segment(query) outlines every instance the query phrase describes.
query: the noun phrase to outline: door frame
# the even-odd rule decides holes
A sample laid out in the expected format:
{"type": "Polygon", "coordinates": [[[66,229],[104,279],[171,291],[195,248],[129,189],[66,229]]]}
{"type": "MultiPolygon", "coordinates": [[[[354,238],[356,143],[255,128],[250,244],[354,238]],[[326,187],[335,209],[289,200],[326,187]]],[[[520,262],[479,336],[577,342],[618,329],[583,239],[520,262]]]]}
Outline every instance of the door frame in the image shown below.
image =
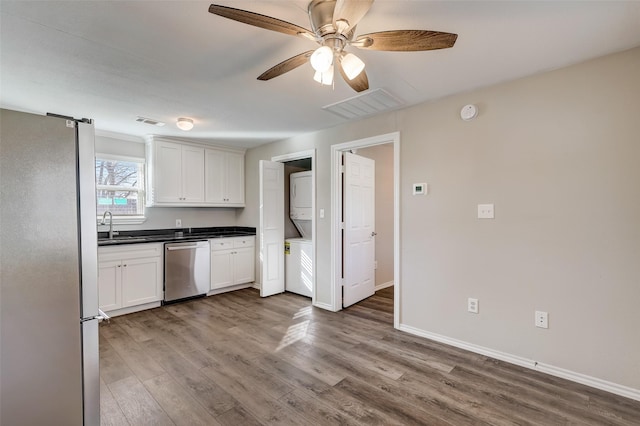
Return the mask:
{"type": "Polygon", "coordinates": [[[385,134],[338,144],[331,145],[331,198],[333,205],[331,212],[331,271],[331,289],[332,311],[338,311],[342,309],[342,261],[343,251],[342,230],[339,212],[342,212],[343,206],[342,200],[343,194],[341,174],[342,170],[341,158],[344,151],[391,143],[393,144],[394,184],[394,328],[400,328],[400,296],[401,292],[400,253],[400,132],[385,134]]]}
{"type": "Polygon", "coordinates": [[[313,288],[312,293],[312,305],[316,306],[317,288],[317,243],[316,228],[317,224],[316,219],[316,149],[311,149],[272,157],[270,161],[285,163],[291,161],[311,158],[312,184],[312,253],[312,284],[313,288]]]}

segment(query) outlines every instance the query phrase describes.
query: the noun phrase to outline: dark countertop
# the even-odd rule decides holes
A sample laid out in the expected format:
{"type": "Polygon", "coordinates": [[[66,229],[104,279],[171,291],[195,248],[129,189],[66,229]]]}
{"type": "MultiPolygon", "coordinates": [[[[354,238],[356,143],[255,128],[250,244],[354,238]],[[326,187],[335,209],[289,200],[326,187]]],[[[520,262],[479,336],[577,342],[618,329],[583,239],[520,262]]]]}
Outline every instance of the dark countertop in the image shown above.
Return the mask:
{"type": "Polygon", "coordinates": [[[152,230],[122,231],[114,231],[113,239],[108,239],[108,232],[98,232],[98,246],[110,246],[128,244],[189,241],[206,240],[214,238],[219,238],[249,236],[255,236],[256,232],[256,228],[246,227],[210,227],[208,228],[183,228],[152,230]]]}

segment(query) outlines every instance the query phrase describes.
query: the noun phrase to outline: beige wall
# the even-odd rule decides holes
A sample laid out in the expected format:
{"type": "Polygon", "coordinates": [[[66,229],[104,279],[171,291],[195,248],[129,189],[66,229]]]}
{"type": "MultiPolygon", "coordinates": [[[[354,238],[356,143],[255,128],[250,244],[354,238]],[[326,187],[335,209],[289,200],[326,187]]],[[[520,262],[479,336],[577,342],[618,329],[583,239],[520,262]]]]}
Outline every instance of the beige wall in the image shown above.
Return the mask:
{"type": "Polygon", "coordinates": [[[121,139],[115,137],[96,135],[95,138],[95,152],[98,154],[105,154],[120,155],[130,157],[145,158],[145,149],[144,140],[140,138],[137,142],[134,140],[138,139],[131,136],[125,136],[121,139]]]}
{"type": "Polygon", "coordinates": [[[375,257],[377,264],[377,268],[375,272],[375,285],[379,286],[385,284],[392,283],[394,279],[394,200],[393,144],[384,144],[370,147],[357,149],[356,154],[371,159],[375,161],[375,230],[377,234],[375,238],[375,257]]]}
{"type": "MultiPolygon", "coordinates": [[[[547,364],[640,390],[640,341],[638,337],[640,288],[640,101],[640,48],[551,72],[471,92],[311,134],[255,148],[247,152],[247,207],[237,216],[241,225],[258,226],[257,160],[316,147],[317,209],[330,209],[330,145],[396,131],[400,131],[401,215],[401,270],[400,321],[403,325],[547,364]],[[459,109],[468,102],[480,106],[480,115],[468,123],[459,119],[459,109]],[[495,220],[477,220],[477,203],[495,203],[495,220]],[[549,311],[549,330],[533,327],[535,309],[549,311]],[[412,197],[411,182],[429,182],[430,193],[425,197],[412,197]],[[476,315],[465,312],[468,296],[480,299],[480,313],[476,315]]],[[[330,304],[330,214],[317,222],[317,302],[330,304]]]]}

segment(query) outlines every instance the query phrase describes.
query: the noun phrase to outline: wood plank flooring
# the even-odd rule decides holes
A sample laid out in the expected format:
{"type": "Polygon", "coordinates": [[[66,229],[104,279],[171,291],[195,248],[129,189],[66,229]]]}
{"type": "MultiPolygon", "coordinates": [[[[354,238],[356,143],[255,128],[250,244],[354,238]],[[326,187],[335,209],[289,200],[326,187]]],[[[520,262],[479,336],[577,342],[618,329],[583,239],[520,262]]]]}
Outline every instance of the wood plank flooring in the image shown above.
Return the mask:
{"type": "Polygon", "coordinates": [[[393,329],[393,288],[386,288],[365,301],[336,314],[311,307],[309,299],[288,293],[261,299],[257,291],[247,289],[117,317],[100,327],[101,421],[103,425],[489,425],[640,425],[640,402],[635,401],[400,332],[393,329]]]}

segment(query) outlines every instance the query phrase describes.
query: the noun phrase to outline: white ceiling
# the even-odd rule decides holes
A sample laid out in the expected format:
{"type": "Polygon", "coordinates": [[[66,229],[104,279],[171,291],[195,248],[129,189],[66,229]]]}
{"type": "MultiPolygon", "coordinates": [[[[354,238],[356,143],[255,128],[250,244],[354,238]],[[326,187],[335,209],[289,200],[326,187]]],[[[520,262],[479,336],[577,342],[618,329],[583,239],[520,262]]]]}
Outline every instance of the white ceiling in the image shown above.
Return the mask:
{"type": "MultiPolygon", "coordinates": [[[[308,64],[264,83],[255,78],[276,63],[317,46],[313,42],[236,22],[208,13],[208,1],[1,1],[0,6],[0,102],[3,107],[41,113],[51,112],[94,119],[98,130],[137,136],[151,134],[202,139],[247,147],[337,125],[346,121],[320,108],[351,97],[357,94],[339,79],[333,88],[312,81],[313,71],[308,64]],[[193,117],[196,127],[186,134],[175,127],[177,117],[193,117]],[[138,115],[168,122],[162,128],[134,122],[138,115]]],[[[640,1],[435,1],[377,0],[358,26],[356,34],[395,29],[425,29],[457,33],[459,37],[453,49],[425,52],[353,51],[365,61],[371,89],[382,88],[409,105],[555,68],[640,45],[640,1]]],[[[268,15],[308,28],[307,1],[242,1],[220,0],[216,3],[268,15]]]]}

